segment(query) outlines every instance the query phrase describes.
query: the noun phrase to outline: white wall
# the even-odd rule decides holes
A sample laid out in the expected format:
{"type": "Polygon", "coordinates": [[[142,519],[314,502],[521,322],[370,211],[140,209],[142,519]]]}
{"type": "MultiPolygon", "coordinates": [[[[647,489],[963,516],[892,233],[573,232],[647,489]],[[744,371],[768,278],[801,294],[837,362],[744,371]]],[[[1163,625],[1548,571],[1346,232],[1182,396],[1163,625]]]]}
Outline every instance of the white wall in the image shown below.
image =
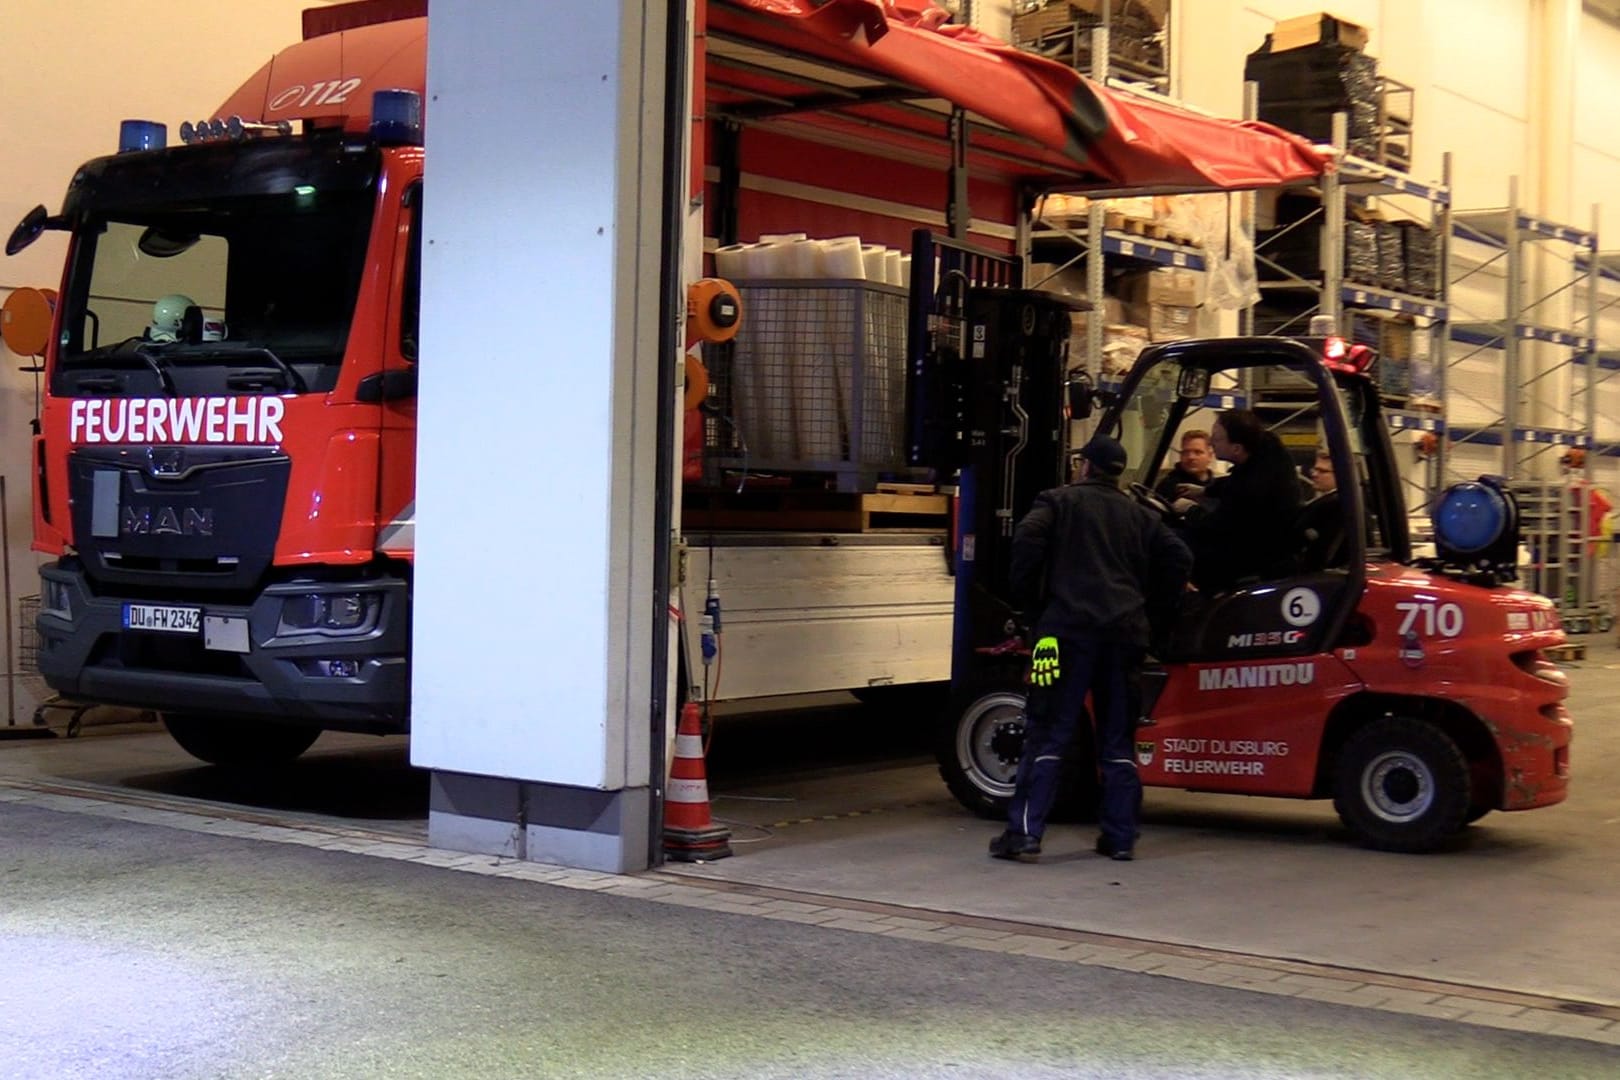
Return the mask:
{"type": "Polygon", "coordinates": [[[1620,249],[1620,28],[1594,17],[1586,17],[1579,40],[1575,106],[1575,145],[1573,201],[1579,211],[1594,203],[1601,204],[1600,239],[1608,250],[1620,249]]]}
{"type": "MultiPolygon", "coordinates": [[[[131,117],[166,122],[173,142],[180,122],[209,114],[277,50],[296,41],[301,34],[300,12],[330,0],[256,0],[252,3],[222,3],[210,0],[56,0],[6,4],[2,32],[8,61],[0,66],[0,130],[5,136],[5,153],[0,156],[0,236],[6,235],[27,210],[39,203],[56,212],[75,168],[85,160],[116,151],[119,121],[131,117]]],[[[31,536],[29,423],[34,413],[34,380],[16,370],[23,361],[0,345],[0,473],[7,477],[13,587],[17,594],[37,593],[36,560],[28,549],[31,536]]],[[[65,250],[62,234],[48,233],[20,256],[0,259],[0,301],[18,286],[59,286],[65,250]]],[[[0,660],[0,673],[12,666],[0,660]]]]}

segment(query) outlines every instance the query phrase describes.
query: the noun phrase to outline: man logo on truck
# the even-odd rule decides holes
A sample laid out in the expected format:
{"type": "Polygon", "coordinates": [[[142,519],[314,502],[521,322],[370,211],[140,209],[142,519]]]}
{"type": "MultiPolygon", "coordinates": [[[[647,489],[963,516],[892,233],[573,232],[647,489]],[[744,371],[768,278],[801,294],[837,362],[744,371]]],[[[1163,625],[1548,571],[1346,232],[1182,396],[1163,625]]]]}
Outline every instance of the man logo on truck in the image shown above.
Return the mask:
{"type": "Polygon", "coordinates": [[[121,535],[157,535],[212,536],[214,532],[214,512],[212,508],[185,507],[178,510],[171,506],[124,506],[119,529],[121,535]]]}

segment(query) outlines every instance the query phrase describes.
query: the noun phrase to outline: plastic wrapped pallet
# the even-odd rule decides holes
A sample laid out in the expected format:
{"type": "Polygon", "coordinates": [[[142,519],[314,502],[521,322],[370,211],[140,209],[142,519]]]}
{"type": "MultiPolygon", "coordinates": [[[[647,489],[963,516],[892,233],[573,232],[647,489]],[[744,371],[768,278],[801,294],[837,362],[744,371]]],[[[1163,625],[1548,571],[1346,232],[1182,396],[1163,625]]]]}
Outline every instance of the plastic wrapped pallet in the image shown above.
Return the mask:
{"type": "Polygon", "coordinates": [[[1333,115],[1338,111],[1348,113],[1349,152],[1362,157],[1375,157],[1378,143],[1378,114],[1379,88],[1376,59],[1354,49],[1333,43],[1276,52],[1263,48],[1247,57],[1244,80],[1258,83],[1258,118],[1320,142],[1331,141],[1333,115]]]}
{"type": "Polygon", "coordinates": [[[1379,272],[1379,252],[1376,228],[1372,222],[1348,221],[1345,226],[1344,243],[1344,277],[1349,281],[1376,286],[1379,272]]]}
{"type": "Polygon", "coordinates": [[[1436,297],[1438,290],[1439,271],[1437,235],[1433,229],[1416,222],[1401,222],[1404,271],[1406,290],[1411,294],[1424,297],[1436,297]]]}
{"type": "Polygon", "coordinates": [[[1405,263],[1402,231],[1398,222],[1378,221],[1373,223],[1376,236],[1378,267],[1375,283],[1379,288],[1397,292],[1406,292],[1405,263]]]}

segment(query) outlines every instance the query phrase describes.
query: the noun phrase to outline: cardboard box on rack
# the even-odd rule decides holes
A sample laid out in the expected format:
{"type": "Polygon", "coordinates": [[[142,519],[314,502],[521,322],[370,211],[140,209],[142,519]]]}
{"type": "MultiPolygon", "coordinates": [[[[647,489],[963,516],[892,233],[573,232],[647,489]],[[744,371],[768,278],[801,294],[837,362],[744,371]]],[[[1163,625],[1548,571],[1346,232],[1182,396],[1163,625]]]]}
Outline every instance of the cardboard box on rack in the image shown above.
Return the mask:
{"type": "Polygon", "coordinates": [[[1130,322],[1146,328],[1151,341],[1158,342],[1183,340],[1197,335],[1199,324],[1198,315],[1199,309],[1195,306],[1158,303],[1129,303],[1126,307],[1130,322]]]}
{"type": "Polygon", "coordinates": [[[1144,327],[1127,324],[1112,324],[1104,327],[1102,368],[1102,378],[1122,378],[1135,363],[1140,353],[1150,342],[1148,331],[1144,327]]]}
{"type": "Polygon", "coordinates": [[[1364,49],[1369,41],[1369,32],[1365,27],[1332,14],[1320,12],[1277,21],[1271,36],[1271,49],[1273,53],[1322,44],[1340,45],[1357,50],[1364,49]]]}
{"type": "Polygon", "coordinates": [[[1180,268],[1165,267],[1152,270],[1132,273],[1121,276],[1115,286],[1116,290],[1127,302],[1138,305],[1157,304],[1185,307],[1195,307],[1202,303],[1204,292],[1204,272],[1180,268]]]}

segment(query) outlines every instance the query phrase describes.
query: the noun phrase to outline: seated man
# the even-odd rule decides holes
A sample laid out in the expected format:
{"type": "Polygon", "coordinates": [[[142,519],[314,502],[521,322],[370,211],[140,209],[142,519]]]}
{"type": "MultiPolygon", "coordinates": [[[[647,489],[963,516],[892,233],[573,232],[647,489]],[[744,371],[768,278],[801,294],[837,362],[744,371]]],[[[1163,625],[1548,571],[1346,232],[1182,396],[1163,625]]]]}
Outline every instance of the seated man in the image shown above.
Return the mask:
{"type": "Polygon", "coordinates": [[[1250,410],[1233,410],[1223,412],[1212,428],[1211,444],[1216,456],[1233,464],[1231,473],[1212,482],[1198,503],[1183,499],[1176,506],[1188,515],[1188,540],[1195,553],[1193,581],[1204,592],[1226,591],[1242,579],[1280,576],[1290,572],[1300,498],[1297,470],[1279,438],[1250,410]]]}
{"type": "Polygon", "coordinates": [[[1213,467],[1214,455],[1211,449],[1208,432],[1198,429],[1185,431],[1181,438],[1179,459],[1177,463],[1155,486],[1155,492],[1168,503],[1195,493],[1183,489],[1192,488],[1204,489],[1214,478],[1213,467]]]}
{"type": "Polygon", "coordinates": [[[1338,565],[1342,560],[1344,522],[1331,457],[1325,449],[1318,449],[1309,477],[1315,495],[1301,510],[1296,532],[1303,538],[1302,570],[1316,570],[1338,565]]]}

